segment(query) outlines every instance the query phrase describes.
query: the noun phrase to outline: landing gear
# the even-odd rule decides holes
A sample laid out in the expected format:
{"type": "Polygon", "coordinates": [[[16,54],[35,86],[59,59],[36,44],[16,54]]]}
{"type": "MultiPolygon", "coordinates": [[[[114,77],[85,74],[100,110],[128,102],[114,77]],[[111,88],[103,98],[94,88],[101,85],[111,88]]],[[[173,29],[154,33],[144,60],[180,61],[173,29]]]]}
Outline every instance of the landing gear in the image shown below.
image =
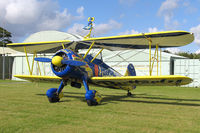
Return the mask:
{"type": "Polygon", "coordinates": [[[49,101],[51,103],[59,102],[62,97],[63,97],[63,93],[61,92],[64,86],[64,84],[62,80],[61,83],[58,89],[56,88],[51,88],[48,90],[47,90],[46,94],[49,101]]]}
{"type": "Polygon", "coordinates": [[[95,106],[101,103],[102,98],[100,94],[95,90],[89,90],[88,84],[87,83],[84,77],[83,82],[84,86],[86,91],[85,98],[87,102],[88,106],[95,106]]]}
{"type": "Polygon", "coordinates": [[[127,96],[132,96],[132,93],[128,90],[127,96]]]}
{"type": "Polygon", "coordinates": [[[49,88],[51,89],[47,90],[46,94],[50,103],[60,102],[59,101],[60,99],[57,93],[57,88],[49,88]]]}
{"type": "Polygon", "coordinates": [[[102,99],[99,93],[95,90],[90,90],[86,92],[85,97],[85,98],[87,102],[88,106],[94,106],[100,104],[100,103],[102,99]]]}

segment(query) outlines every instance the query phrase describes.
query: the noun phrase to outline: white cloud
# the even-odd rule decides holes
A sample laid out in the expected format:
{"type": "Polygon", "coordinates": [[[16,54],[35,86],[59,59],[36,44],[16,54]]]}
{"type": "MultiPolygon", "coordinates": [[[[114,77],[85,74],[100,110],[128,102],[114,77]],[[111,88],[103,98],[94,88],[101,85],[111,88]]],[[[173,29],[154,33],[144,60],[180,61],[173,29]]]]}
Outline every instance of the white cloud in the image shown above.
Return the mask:
{"type": "MultiPolygon", "coordinates": [[[[92,32],[92,35],[97,36],[99,36],[107,33],[115,29],[117,29],[121,28],[121,24],[113,20],[111,20],[107,23],[99,24],[95,25],[97,24],[94,24],[94,28],[92,32]]],[[[69,28],[67,31],[67,32],[72,33],[78,34],[84,36],[88,34],[90,32],[86,30],[83,30],[83,27],[86,25],[81,24],[77,24],[77,23],[72,26],[74,27],[69,28]]]]}
{"type": "Polygon", "coordinates": [[[161,31],[156,28],[157,27],[150,28],[152,27],[148,28],[148,32],[150,33],[154,32],[158,32],[161,31]]]}
{"type": "Polygon", "coordinates": [[[118,21],[111,20],[107,23],[101,24],[96,25],[94,28],[94,33],[97,37],[97,35],[101,35],[109,32],[115,29],[117,29],[121,28],[122,24],[117,22],[118,21]]]}
{"type": "Polygon", "coordinates": [[[119,35],[124,35],[133,34],[137,34],[141,33],[133,29],[131,30],[127,30],[124,32],[119,33],[119,35]]]}
{"type": "MultiPolygon", "coordinates": [[[[84,30],[83,27],[86,25],[82,24],[75,23],[72,27],[71,27],[66,31],[69,33],[77,34],[82,36],[86,36],[89,32],[88,30],[84,30]]],[[[93,34],[93,33],[92,32],[92,34],[93,34]]]]}
{"type": "Polygon", "coordinates": [[[179,25],[177,24],[179,24],[177,20],[174,21],[172,20],[174,16],[174,11],[177,7],[178,9],[178,4],[179,0],[165,0],[161,5],[158,11],[158,15],[162,17],[164,17],[165,27],[165,28],[169,30],[174,29],[179,25]]]}
{"type": "Polygon", "coordinates": [[[199,54],[200,54],[200,49],[199,49],[194,53],[199,54]]]}
{"type": "Polygon", "coordinates": [[[195,38],[194,43],[196,43],[200,45],[200,24],[195,27],[190,28],[190,32],[194,33],[195,38]]]}
{"type": "Polygon", "coordinates": [[[2,0],[4,1],[0,1],[0,26],[3,27],[12,33],[12,34],[15,39],[14,41],[17,41],[16,37],[17,38],[21,38],[30,34],[43,30],[61,30],[66,28],[70,26],[73,21],[79,20],[84,18],[84,7],[82,6],[76,9],[76,15],[71,15],[66,8],[61,11],[60,11],[58,2],[53,0],[2,0]]]}
{"type": "Polygon", "coordinates": [[[159,31],[157,27],[152,27],[154,28],[151,27],[147,29],[149,30],[144,32],[140,32],[138,31],[133,29],[131,30],[127,30],[123,32],[119,33],[119,35],[124,35],[133,34],[146,33],[146,32],[150,33],[155,32],[159,32],[160,30],[159,31]]]}
{"type": "Polygon", "coordinates": [[[38,16],[37,15],[39,11],[39,7],[40,3],[34,0],[28,0],[24,1],[22,0],[21,2],[18,0],[16,1],[14,1],[8,4],[5,8],[5,19],[9,22],[7,23],[16,24],[24,24],[29,23],[36,20],[38,16]],[[31,6],[27,7],[28,3],[29,5],[31,2],[31,6]]]}
{"type": "Polygon", "coordinates": [[[180,53],[182,51],[178,48],[166,48],[166,50],[167,50],[174,54],[180,53]]]}

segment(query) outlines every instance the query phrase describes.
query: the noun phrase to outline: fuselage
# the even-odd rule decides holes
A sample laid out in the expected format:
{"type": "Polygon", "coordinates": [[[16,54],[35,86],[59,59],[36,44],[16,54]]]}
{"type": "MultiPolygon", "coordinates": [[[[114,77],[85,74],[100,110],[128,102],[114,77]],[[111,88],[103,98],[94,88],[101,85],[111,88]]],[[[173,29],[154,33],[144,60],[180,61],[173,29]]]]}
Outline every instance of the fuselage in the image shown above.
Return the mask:
{"type": "Polygon", "coordinates": [[[91,60],[94,58],[90,55],[87,55],[83,60],[83,56],[71,50],[67,49],[63,49],[56,52],[57,53],[53,56],[60,56],[66,60],[70,60],[81,61],[86,63],[86,65],[82,66],[76,66],[64,65],[60,67],[58,67],[52,64],[51,65],[52,70],[54,73],[56,75],[63,78],[64,79],[74,79],[81,80],[83,76],[87,77],[88,78],[94,77],[111,76],[119,76],[120,74],[113,69],[102,61],[103,60],[98,59],[94,59],[91,63],[91,60]]]}

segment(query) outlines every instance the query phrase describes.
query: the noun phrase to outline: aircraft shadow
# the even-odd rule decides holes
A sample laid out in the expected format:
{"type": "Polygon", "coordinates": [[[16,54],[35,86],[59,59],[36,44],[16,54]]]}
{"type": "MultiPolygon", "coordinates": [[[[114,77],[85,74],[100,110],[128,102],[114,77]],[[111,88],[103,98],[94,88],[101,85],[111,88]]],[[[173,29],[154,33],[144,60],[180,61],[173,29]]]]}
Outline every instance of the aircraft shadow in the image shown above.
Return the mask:
{"type": "MultiPolygon", "coordinates": [[[[157,104],[176,105],[185,106],[200,106],[200,103],[181,103],[184,102],[200,102],[200,99],[190,99],[172,98],[166,98],[160,97],[164,95],[149,95],[145,93],[141,93],[143,94],[135,94],[129,97],[123,94],[121,96],[117,95],[102,95],[103,99],[102,100],[102,105],[109,104],[107,103],[118,104],[114,101],[121,102],[131,102],[140,103],[157,104]],[[155,101],[150,101],[153,100],[155,101]],[[163,101],[160,101],[161,100],[163,101]]],[[[84,102],[85,102],[85,93],[75,92],[64,92],[64,97],[65,97],[75,98],[80,100],[84,102]]],[[[35,94],[41,96],[47,96],[44,94],[35,94]]],[[[66,102],[70,100],[68,100],[64,101],[62,100],[59,102],[66,102]]]]}

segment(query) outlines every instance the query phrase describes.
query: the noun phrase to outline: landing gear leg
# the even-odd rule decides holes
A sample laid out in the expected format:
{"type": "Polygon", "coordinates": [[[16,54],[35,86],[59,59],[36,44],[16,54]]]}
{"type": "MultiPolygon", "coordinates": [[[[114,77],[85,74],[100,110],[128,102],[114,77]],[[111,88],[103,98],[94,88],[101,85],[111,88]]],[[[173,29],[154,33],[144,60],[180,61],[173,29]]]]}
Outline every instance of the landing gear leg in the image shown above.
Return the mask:
{"type": "Polygon", "coordinates": [[[51,88],[48,90],[47,90],[46,94],[50,103],[52,103],[59,102],[59,101],[63,96],[62,90],[64,87],[64,83],[62,80],[58,89],[56,88],[51,88]]]}
{"type": "Polygon", "coordinates": [[[131,94],[130,90],[128,90],[127,96],[132,96],[132,92],[131,94]]]}
{"type": "Polygon", "coordinates": [[[83,83],[86,91],[85,98],[87,102],[88,106],[93,106],[98,105],[101,101],[102,99],[99,93],[95,90],[89,90],[89,86],[88,86],[86,78],[83,78],[83,83]]]}

